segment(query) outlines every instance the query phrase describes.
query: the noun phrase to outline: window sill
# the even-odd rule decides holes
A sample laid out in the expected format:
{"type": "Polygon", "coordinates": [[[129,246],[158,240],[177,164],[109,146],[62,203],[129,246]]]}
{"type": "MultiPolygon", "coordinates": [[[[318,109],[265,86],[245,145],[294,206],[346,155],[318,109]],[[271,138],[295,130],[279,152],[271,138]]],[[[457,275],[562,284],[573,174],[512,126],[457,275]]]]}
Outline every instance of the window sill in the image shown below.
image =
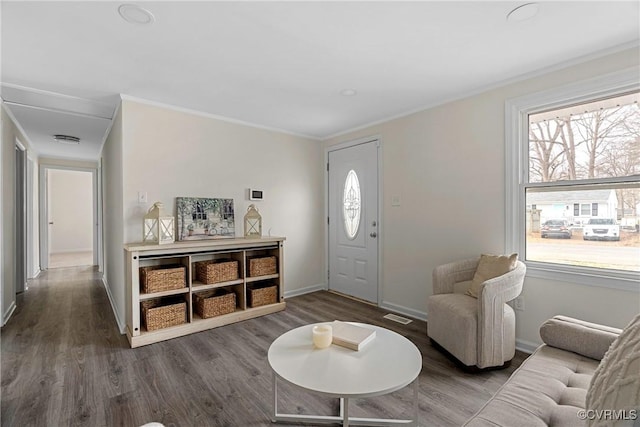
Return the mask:
{"type": "Polygon", "coordinates": [[[545,263],[532,261],[526,261],[527,269],[527,276],[537,278],[567,282],[583,285],[622,290],[631,292],[640,293],[640,272],[615,271],[584,267],[575,267],[566,265],[545,263]]]}

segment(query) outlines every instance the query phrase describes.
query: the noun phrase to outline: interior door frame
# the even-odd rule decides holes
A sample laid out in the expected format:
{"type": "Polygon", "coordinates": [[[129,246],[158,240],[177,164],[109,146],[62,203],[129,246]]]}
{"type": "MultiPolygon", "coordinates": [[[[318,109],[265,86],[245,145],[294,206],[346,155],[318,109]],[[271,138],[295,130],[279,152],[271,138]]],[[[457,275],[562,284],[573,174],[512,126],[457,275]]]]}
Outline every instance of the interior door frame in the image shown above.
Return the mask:
{"type": "Polygon", "coordinates": [[[102,239],[102,204],[100,174],[100,166],[92,167],[71,166],[48,164],[40,164],[39,177],[39,186],[40,192],[39,196],[40,230],[40,258],[41,270],[45,270],[49,268],[49,254],[48,199],[48,170],[62,170],[88,172],[92,174],[92,201],[93,223],[93,264],[98,266],[98,271],[103,272],[102,239]]]}
{"type": "Polygon", "coordinates": [[[325,218],[328,219],[324,222],[325,232],[325,267],[326,275],[325,290],[329,289],[330,270],[329,269],[329,257],[330,253],[329,240],[329,153],[332,152],[368,143],[376,143],[378,151],[377,177],[378,197],[378,211],[377,220],[378,224],[377,253],[377,262],[378,266],[377,271],[378,278],[377,301],[377,305],[381,306],[384,300],[382,283],[383,271],[382,256],[384,243],[382,238],[384,230],[383,211],[383,148],[381,135],[373,135],[343,142],[325,147],[324,160],[325,167],[324,169],[325,177],[324,181],[325,185],[325,218]]]}
{"type": "Polygon", "coordinates": [[[27,267],[27,226],[27,149],[16,137],[15,142],[15,155],[16,157],[14,174],[15,178],[14,186],[15,186],[14,206],[15,224],[14,237],[15,235],[15,280],[16,284],[15,293],[22,293],[28,289],[27,280],[28,276],[27,267]]]}

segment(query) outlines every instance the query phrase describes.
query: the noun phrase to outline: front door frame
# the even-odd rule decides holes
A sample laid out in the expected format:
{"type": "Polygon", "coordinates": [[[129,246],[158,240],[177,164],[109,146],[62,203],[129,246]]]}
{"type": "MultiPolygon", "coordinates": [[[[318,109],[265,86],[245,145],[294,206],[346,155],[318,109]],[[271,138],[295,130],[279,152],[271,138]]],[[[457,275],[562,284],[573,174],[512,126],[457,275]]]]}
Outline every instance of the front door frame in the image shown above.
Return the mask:
{"type": "Polygon", "coordinates": [[[325,169],[325,218],[327,219],[324,224],[325,226],[325,260],[326,282],[325,289],[329,289],[330,270],[329,269],[329,254],[330,256],[329,240],[329,152],[336,151],[367,143],[376,143],[378,150],[377,178],[378,196],[378,213],[377,218],[378,226],[378,238],[376,239],[378,248],[377,259],[378,268],[377,269],[378,280],[377,305],[381,306],[383,300],[383,288],[382,283],[383,271],[382,256],[384,243],[382,237],[384,232],[383,209],[383,148],[381,136],[377,135],[346,141],[325,147],[324,159],[325,169]]]}

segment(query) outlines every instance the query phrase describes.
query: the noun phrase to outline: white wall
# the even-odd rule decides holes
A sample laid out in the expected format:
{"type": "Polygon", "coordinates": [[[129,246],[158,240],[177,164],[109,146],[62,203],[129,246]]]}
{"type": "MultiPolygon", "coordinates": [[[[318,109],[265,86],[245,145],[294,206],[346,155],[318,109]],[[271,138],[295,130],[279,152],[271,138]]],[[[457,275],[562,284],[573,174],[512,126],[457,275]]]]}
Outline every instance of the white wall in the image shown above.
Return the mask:
{"type": "Polygon", "coordinates": [[[54,223],[50,228],[50,254],[59,253],[85,251],[92,251],[93,247],[93,178],[91,172],[54,169],[48,169],[48,198],[50,202],[49,221],[54,223]]]}
{"type": "MultiPolygon", "coordinates": [[[[634,66],[639,65],[638,50],[633,49],[522,81],[331,139],[326,142],[327,146],[371,135],[381,135],[383,162],[383,222],[382,285],[384,305],[426,318],[426,298],[432,293],[431,273],[435,266],[458,259],[477,256],[481,253],[503,253],[505,246],[505,100],[634,66]],[[395,196],[400,196],[401,206],[392,208],[390,199],[395,196]]],[[[624,326],[640,309],[640,297],[638,293],[547,280],[526,278],[523,294],[526,311],[517,311],[517,337],[521,344],[539,343],[538,326],[549,317],[560,313],[619,327],[624,326]]]]}

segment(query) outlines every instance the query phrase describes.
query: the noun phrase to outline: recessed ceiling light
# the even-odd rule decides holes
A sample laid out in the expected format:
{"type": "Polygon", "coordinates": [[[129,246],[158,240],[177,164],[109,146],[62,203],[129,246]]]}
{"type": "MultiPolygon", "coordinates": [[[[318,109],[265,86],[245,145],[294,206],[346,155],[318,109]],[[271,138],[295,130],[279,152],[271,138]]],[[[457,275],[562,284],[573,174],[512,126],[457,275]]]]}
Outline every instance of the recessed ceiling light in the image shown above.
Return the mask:
{"type": "Polygon", "coordinates": [[[507,16],[507,21],[514,22],[521,22],[530,19],[534,17],[538,14],[539,8],[539,3],[528,3],[520,6],[512,10],[507,16]]]}
{"type": "Polygon", "coordinates": [[[344,96],[355,96],[357,93],[358,92],[354,89],[345,89],[341,91],[340,94],[344,96]]]}
{"type": "Polygon", "coordinates": [[[133,4],[123,4],[118,7],[118,12],[122,18],[126,21],[130,23],[142,25],[146,25],[155,22],[155,18],[153,14],[149,11],[137,5],[133,4]]]}
{"type": "Polygon", "coordinates": [[[80,138],[73,136],[68,135],[56,134],[57,135],[53,135],[55,142],[67,144],[71,144],[75,145],[79,144],[80,140],[80,138]]]}

